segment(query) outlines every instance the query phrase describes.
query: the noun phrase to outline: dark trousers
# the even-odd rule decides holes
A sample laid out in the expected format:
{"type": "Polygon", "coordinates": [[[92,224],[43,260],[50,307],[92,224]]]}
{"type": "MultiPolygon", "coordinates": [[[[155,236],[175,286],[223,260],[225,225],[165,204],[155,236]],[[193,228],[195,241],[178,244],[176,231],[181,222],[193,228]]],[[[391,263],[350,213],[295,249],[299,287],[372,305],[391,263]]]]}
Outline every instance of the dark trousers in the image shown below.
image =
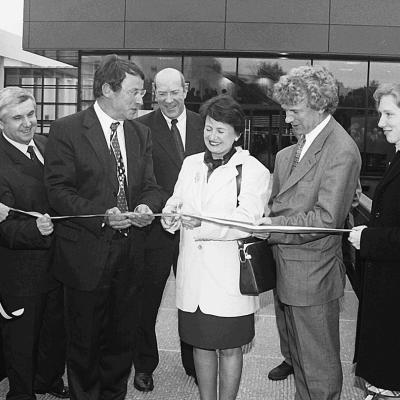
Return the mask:
{"type": "Polygon", "coordinates": [[[65,369],[65,336],[63,306],[63,294],[62,285],[46,293],[33,296],[13,296],[3,295],[2,299],[8,309],[14,309],[25,308],[24,314],[19,318],[2,321],[3,346],[6,365],[6,371],[9,381],[9,391],[7,395],[7,400],[27,400],[35,399],[35,392],[46,392],[54,388],[58,388],[63,385],[62,376],[65,369]]]}
{"type": "MultiPolygon", "coordinates": [[[[136,332],[133,363],[134,363],[135,371],[151,373],[155,370],[159,362],[159,357],[157,341],[155,330],[156,320],[164,289],[171,270],[171,265],[173,265],[175,274],[179,247],[179,235],[169,237],[169,246],[165,246],[160,248],[147,248],[145,254],[145,271],[144,286],[141,295],[141,310],[140,322],[136,332]]],[[[193,347],[185,343],[181,342],[181,354],[183,366],[187,372],[194,374],[193,347]]]]}
{"type": "Polygon", "coordinates": [[[123,400],[126,394],[132,359],[132,340],[135,329],[137,309],[137,294],[140,289],[142,272],[141,268],[143,261],[140,257],[140,251],[134,252],[135,244],[131,238],[124,238],[117,233],[112,241],[108,258],[103,275],[96,289],[91,291],[82,291],[67,287],[65,291],[67,335],[68,340],[67,353],[67,369],[71,400],[123,400]]]}

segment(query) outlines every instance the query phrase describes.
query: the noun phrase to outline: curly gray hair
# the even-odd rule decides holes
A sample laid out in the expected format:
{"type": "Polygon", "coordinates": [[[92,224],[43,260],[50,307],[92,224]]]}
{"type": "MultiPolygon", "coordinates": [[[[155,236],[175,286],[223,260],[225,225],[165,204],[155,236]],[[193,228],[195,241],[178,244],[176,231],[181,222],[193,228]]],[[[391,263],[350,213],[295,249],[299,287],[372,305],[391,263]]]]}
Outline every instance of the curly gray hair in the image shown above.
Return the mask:
{"type": "Polygon", "coordinates": [[[273,97],[280,105],[297,105],[305,100],[310,108],[318,111],[323,110],[328,113],[333,114],[338,104],[338,88],[333,76],[325,67],[319,66],[302,66],[300,67],[291,69],[287,75],[281,76],[278,82],[274,85],[273,92],[273,97]]]}

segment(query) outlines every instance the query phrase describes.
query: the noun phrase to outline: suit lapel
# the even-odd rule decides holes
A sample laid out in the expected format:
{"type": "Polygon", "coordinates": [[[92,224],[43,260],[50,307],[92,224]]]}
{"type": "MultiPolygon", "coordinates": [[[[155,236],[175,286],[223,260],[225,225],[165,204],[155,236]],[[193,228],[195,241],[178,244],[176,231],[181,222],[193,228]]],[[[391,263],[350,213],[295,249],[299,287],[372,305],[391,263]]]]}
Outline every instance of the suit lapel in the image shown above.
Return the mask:
{"type": "Polygon", "coordinates": [[[107,173],[106,173],[111,183],[114,190],[118,192],[118,184],[115,173],[115,170],[111,160],[111,155],[104,136],[102,128],[92,105],[86,112],[83,122],[84,127],[86,128],[85,135],[87,139],[90,143],[100,162],[103,167],[105,166],[107,173]]]}
{"type": "Polygon", "coordinates": [[[334,120],[332,116],[328,123],[318,135],[312,143],[306,152],[301,160],[290,175],[291,164],[292,165],[296,150],[296,146],[293,146],[293,149],[289,159],[287,160],[285,168],[285,172],[287,179],[285,179],[280,191],[279,194],[283,193],[296,184],[313,168],[317,161],[317,155],[321,150],[327,138],[332,131],[334,120]]]}
{"type": "Polygon", "coordinates": [[[154,113],[155,123],[155,128],[154,132],[152,131],[153,140],[158,142],[158,143],[164,150],[171,159],[177,166],[180,170],[182,163],[180,157],[167,123],[164,117],[159,109],[154,113]]]}
{"type": "Polygon", "coordinates": [[[198,134],[191,134],[199,130],[199,127],[195,125],[192,117],[187,110],[186,130],[185,147],[185,155],[189,155],[197,153],[199,148],[204,147],[204,139],[202,134],[196,135],[198,134]]]}
{"type": "Polygon", "coordinates": [[[395,156],[391,163],[389,167],[386,171],[381,181],[378,185],[375,192],[374,197],[375,198],[378,194],[382,192],[387,185],[400,174],[400,152],[396,152],[395,156]]]}
{"type": "Polygon", "coordinates": [[[43,169],[36,165],[32,163],[32,161],[19,150],[6,140],[2,134],[0,134],[0,140],[1,146],[11,161],[14,166],[21,171],[21,173],[25,175],[30,176],[43,183],[43,169]]]}

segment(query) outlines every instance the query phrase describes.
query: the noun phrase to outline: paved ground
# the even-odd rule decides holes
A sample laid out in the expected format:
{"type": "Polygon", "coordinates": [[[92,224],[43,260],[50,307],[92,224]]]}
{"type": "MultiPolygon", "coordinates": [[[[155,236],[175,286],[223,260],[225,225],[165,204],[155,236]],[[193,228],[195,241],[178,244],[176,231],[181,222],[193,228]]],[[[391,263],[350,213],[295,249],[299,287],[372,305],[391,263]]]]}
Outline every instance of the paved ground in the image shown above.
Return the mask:
{"type": "MultiPolygon", "coordinates": [[[[238,400],[279,400],[294,399],[294,383],[293,376],[284,381],[276,382],[268,381],[267,376],[268,371],[282,361],[280,355],[278,337],[275,321],[272,295],[268,293],[262,297],[262,308],[258,313],[256,319],[256,336],[254,342],[246,351],[241,385],[238,400]]],[[[172,275],[168,282],[159,314],[157,328],[160,352],[160,364],[155,373],[155,388],[153,392],[143,394],[134,389],[131,380],[129,386],[127,400],[199,400],[198,391],[193,379],[186,376],[180,363],[179,344],[177,330],[177,313],[174,301],[174,279],[172,275]]],[[[355,322],[358,303],[355,294],[348,286],[342,305],[340,325],[341,333],[341,356],[344,374],[344,380],[342,400],[363,400],[363,394],[360,381],[354,377],[353,367],[351,362],[353,354],[353,347],[355,332],[355,322]]],[[[7,391],[7,379],[0,383],[0,399],[4,399],[7,391]]],[[[45,400],[54,399],[51,395],[37,396],[39,400],[45,400]]]]}

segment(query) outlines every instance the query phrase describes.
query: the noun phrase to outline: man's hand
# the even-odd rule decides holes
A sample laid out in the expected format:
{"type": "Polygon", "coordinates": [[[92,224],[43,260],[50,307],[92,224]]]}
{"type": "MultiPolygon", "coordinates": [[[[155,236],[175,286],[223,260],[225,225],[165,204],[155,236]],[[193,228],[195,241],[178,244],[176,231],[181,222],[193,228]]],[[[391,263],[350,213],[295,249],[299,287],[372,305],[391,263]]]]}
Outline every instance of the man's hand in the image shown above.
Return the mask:
{"type": "Polygon", "coordinates": [[[1,222],[7,218],[9,211],[10,210],[8,206],[7,206],[2,203],[0,203],[0,222],[1,222]]]}
{"type": "Polygon", "coordinates": [[[47,213],[43,215],[42,215],[36,219],[36,221],[37,227],[42,236],[47,236],[53,233],[54,229],[54,226],[50,217],[47,213]]]}
{"type": "Polygon", "coordinates": [[[366,228],[368,227],[364,225],[360,226],[353,227],[349,235],[348,240],[352,245],[354,247],[358,250],[360,250],[360,243],[362,231],[366,228]]]}
{"type": "Polygon", "coordinates": [[[105,222],[105,223],[111,227],[111,228],[116,230],[120,230],[128,228],[132,225],[128,214],[122,214],[120,210],[116,207],[113,207],[113,208],[106,210],[105,215],[106,213],[105,222]]]}
{"type": "Polygon", "coordinates": [[[148,225],[151,224],[155,217],[154,218],[152,210],[148,207],[148,206],[144,204],[140,204],[135,208],[134,212],[140,214],[130,214],[129,217],[131,224],[137,227],[143,227],[148,225]]]}

